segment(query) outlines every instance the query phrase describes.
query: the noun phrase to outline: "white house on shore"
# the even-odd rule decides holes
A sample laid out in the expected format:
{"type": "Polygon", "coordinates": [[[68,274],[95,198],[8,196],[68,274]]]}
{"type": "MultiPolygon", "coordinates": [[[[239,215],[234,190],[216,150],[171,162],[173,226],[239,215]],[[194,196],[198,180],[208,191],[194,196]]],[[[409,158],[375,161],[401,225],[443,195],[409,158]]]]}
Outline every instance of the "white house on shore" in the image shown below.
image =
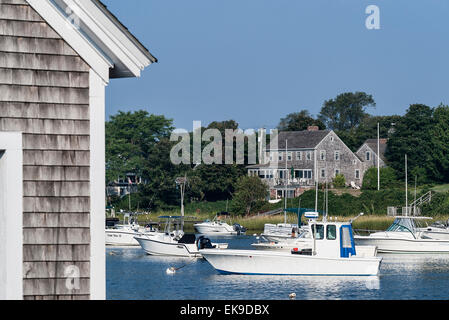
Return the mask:
{"type": "Polygon", "coordinates": [[[99,0],[0,0],[0,299],[106,299],[105,274],[105,89],[112,78],[138,77],[143,69],[157,60],[99,0]]]}

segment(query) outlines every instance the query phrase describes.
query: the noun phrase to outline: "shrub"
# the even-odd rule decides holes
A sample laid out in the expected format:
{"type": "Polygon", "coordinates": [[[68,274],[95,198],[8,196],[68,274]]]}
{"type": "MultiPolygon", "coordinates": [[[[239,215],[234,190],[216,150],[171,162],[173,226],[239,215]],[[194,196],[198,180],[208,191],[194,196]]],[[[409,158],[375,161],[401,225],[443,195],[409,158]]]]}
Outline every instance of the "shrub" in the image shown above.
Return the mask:
{"type": "Polygon", "coordinates": [[[344,188],[346,186],[346,182],[345,177],[343,174],[336,174],[335,178],[333,179],[333,183],[335,188],[344,188]]]}

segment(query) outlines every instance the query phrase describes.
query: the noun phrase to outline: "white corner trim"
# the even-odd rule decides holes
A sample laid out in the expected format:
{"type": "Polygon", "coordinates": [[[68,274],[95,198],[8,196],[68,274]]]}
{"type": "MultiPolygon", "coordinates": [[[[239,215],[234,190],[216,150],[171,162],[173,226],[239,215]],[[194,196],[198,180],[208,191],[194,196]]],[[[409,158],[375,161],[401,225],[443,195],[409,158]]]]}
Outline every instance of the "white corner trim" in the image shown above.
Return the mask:
{"type": "Polygon", "coordinates": [[[91,254],[90,261],[90,298],[93,300],[102,300],[106,299],[106,270],[105,247],[105,88],[106,84],[102,79],[95,71],[91,70],[90,73],[89,89],[90,127],[90,234],[91,238],[90,247],[91,254]]]}
{"type": "Polygon", "coordinates": [[[26,0],[35,11],[61,36],[86,62],[86,63],[100,75],[104,82],[109,83],[109,69],[113,67],[103,55],[74,27],[52,3],[48,0],[26,0]]]}
{"type": "Polygon", "coordinates": [[[23,300],[23,192],[23,164],[22,133],[18,132],[0,132],[0,300],[23,300]]]}

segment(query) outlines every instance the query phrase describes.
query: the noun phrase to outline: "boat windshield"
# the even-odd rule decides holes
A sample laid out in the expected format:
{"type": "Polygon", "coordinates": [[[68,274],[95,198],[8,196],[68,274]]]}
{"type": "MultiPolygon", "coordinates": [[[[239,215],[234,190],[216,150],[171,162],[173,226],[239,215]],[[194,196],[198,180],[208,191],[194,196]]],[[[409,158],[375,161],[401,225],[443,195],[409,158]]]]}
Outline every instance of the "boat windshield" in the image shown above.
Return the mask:
{"type": "Polygon", "coordinates": [[[386,231],[397,232],[409,232],[414,233],[416,227],[414,221],[411,219],[397,218],[393,223],[386,231]]]}

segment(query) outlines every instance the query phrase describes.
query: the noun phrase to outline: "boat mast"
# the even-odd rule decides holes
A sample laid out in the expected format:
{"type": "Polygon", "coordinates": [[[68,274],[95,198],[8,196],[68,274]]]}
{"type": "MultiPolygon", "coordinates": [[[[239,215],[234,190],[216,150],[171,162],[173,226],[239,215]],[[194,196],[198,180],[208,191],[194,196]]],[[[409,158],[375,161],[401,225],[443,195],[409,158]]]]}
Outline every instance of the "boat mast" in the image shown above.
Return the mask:
{"type": "Polygon", "coordinates": [[[377,150],[377,165],[378,183],[378,192],[380,189],[380,127],[378,122],[377,127],[378,133],[377,150]]]}
{"type": "Polygon", "coordinates": [[[285,151],[286,149],[285,156],[285,169],[286,167],[285,174],[285,196],[284,203],[285,201],[284,208],[284,224],[288,223],[287,222],[287,197],[288,187],[287,189],[288,181],[288,170],[287,161],[288,155],[287,157],[288,149],[288,140],[285,141],[286,145],[285,151]]]}
{"type": "Polygon", "coordinates": [[[406,216],[408,216],[408,183],[407,166],[407,153],[405,156],[405,191],[406,207],[405,206],[406,212],[406,216]]]}

